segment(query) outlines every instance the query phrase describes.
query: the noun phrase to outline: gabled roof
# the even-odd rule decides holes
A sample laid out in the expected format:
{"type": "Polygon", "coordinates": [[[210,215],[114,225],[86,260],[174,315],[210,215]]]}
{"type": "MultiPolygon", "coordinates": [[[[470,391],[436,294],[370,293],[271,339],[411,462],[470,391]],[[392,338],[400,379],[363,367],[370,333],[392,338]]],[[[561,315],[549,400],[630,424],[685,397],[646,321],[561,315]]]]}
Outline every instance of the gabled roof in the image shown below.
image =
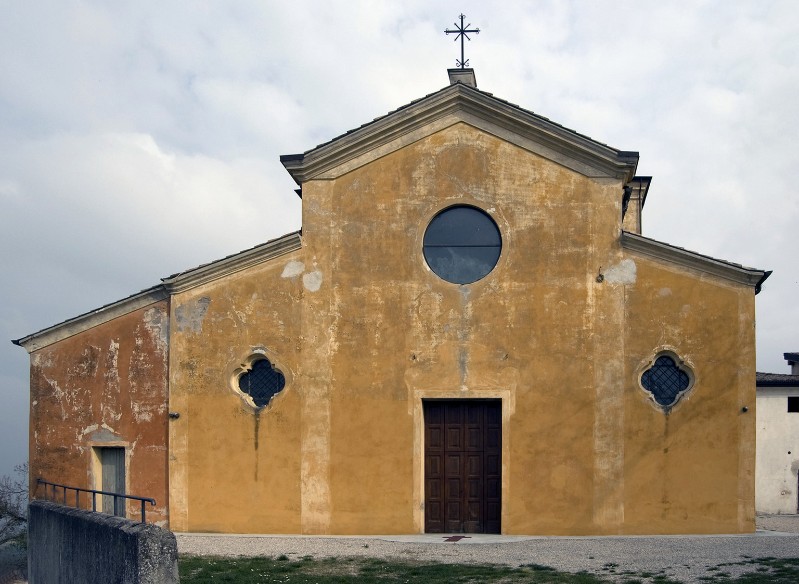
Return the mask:
{"type": "Polygon", "coordinates": [[[622,231],[621,242],[623,248],[654,258],[724,278],[737,283],[753,286],[756,294],[760,292],[763,283],[773,272],[743,266],[738,264],[715,258],[668,244],[630,232],[622,231]]]}
{"type": "Polygon", "coordinates": [[[512,103],[496,98],[490,93],[457,82],[417,100],[301,154],[280,156],[281,162],[298,184],[317,178],[333,178],[459,122],[464,122],[588,176],[620,178],[626,183],[633,179],[638,161],[638,153],[618,150],[565,127],[512,103]]]}
{"type": "Polygon", "coordinates": [[[29,353],[119,317],[167,298],[172,295],[215,280],[301,248],[301,232],[296,231],[218,260],[163,278],[159,284],[132,295],[26,336],[11,342],[26,349],[29,353]]]}

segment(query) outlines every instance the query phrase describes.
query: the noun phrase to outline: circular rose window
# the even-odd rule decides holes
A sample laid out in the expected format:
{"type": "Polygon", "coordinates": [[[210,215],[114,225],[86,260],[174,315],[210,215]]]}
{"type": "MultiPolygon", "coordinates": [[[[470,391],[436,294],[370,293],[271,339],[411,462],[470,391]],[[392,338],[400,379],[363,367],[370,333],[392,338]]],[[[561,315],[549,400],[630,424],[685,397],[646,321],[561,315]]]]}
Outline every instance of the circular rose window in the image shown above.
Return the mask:
{"type": "Polygon", "coordinates": [[[492,271],[499,259],[502,246],[501,236],[497,225],[489,215],[480,209],[469,206],[455,206],[443,210],[432,219],[425,232],[423,244],[423,251],[426,262],[433,272],[446,281],[457,284],[468,284],[480,280],[492,271]]]}

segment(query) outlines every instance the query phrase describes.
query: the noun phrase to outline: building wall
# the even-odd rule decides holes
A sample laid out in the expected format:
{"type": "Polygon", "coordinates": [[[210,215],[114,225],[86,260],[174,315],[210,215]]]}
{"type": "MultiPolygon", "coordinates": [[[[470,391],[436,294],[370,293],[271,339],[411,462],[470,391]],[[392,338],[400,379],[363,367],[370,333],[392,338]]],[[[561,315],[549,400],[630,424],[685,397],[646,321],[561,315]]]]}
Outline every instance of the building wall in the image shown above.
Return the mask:
{"type": "Polygon", "coordinates": [[[794,514],[799,512],[799,436],[799,413],[787,413],[787,396],[799,396],[799,387],[768,387],[758,389],[757,402],[757,467],[756,508],[759,513],[773,514],[778,513],[794,514]]]}
{"type": "Polygon", "coordinates": [[[591,506],[578,479],[591,466],[593,397],[581,393],[592,381],[571,376],[565,384],[561,370],[574,370],[574,356],[593,351],[593,319],[586,314],[599,265],[609,265],[620,252],[610,248],[619,228],[621,184],[587,178],[461,123],[332,181],[313,183],[304,192],[304,231],[309,253],[321,258],[320,269],[332,278],[318,297],[334,335],[324,363],[333,387],[327,399],[331,413],[329,460],[330,509],[323,525],[331,532],[417,532],[423,529],[422,399],[502,397],[504,425],[503,476],[506,493],[503,503],[504,531],[510,533],[592,531],[591,506]],[[470,203],[490,213],[503,233],[503,251],[496,269],[484,279],[464,288],[445,282],[428,269],[422,255],[422,241],[428,221],[445,206],[470,203]],[[565,394],[582,394],[572,403],[557,398],[565,394]],[[554,467],[554,476],[532,470],[554,467]]]}
{"type": "Polygon", "coordinates": [[[423,399],[496,398],[503,400],[502,531],[509,534],[579,534],[752,532],[754,416],[740,411],[754,406],[754,290],[628,253],[620,247],[622,181],[586,177],[461,122],[366,164],[348,161],[349,172],[303,183],[303,248],[246,271],[175,295],[171,320],[170,409],[181,415],[170,423],[171,526],[174,530],[319,534],[416,533],[424,530],[423,399]],[[498,265],[485,279],[465,287],[447,283],[429,270],[421,253],[425,228],[436,213],[453,204],[472,204],[492,215],[503,235],[503,249],[498,265]],[[637,382],[643,367],[664,347],[673,350],[694,368],[695,386],[668,415],[654,406],[637,382]],[[232,385],[236,368],[254,352],[266,354],[286,375],[286,388],[262,411],[247,405],[232,385]]]}
{"type": "MultiPolygon", "coordinates": [[[[32,493],[36,488],[36,479],[86,488],[99,488],[94,447],[124,446],[126,450],[126,489],[128,494],[155,498],[158,506],[147,510],[152,521],[166,523],[168,516],[167,461],[167,381],[168,347],[168,301],[162,301],[117,318],[31,353],[30,473],[32,493]]],[[[135,503],[128,503],[128,513],[134,516],[141,507],[135,503]]],[[[91,506],[88,500],[82,499],[84,505],[91,506]]]]}
{"type": "Polygon", "coordinates": [[[625,344],[624,461],[625,523],[629,532],[678,533],[730,533],[754,531],[755,369],[754,295],[751,288],[673,268],[630,254],[636,265],[636,284],[628,289],[625,344]],[[659,410],[637,382],[647,363],[662,350],[670,350],[684,360],[695,376],[693,387],[667,416],[659,410]]]}
{"type": "Polygon", "coordinates": [[[171,527],[174,531],[292,533],[300,532],[300,439],[303,397],[300,385],[296,383],[302,339],[299,308],[304,297],[302,253],[294,252],[255,267],[173,296],[171,317],[170,410],[181,415],[170,422],[170,483],[171,527]],[[236,390],[236,372],[252,355],[264,355],[284,373],[287,387],[262,411],[250,406],[236,390]]]}

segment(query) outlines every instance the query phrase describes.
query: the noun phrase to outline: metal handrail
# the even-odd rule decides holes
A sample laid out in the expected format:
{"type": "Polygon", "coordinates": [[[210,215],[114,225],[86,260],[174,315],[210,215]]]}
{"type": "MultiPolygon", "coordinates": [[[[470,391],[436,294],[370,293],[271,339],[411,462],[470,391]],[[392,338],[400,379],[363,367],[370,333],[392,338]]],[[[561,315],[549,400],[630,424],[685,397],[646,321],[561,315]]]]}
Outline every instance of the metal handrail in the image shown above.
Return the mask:
{"type": "Polygon", "coordinates": [[[145,503],[147,502],[154,506],[156,505],[156,500],[152,498],[129,495],[113,492],[92,489],[88,489],[49,482],[43,479],[37,478],[37,485],[44,485],[44,493],[46,501],[47,499],[47,487],[51,485],[52,489],[53,501],[55,500],[57,488],[63,489],[63,504],[67,506],[67,491],[75,490],[75,507],[80,509],[79,498],[79,493],[84,492],[92,494],[92,511],[96,511],[96,494],[114,496],[114,513],[117,514],[117,498],[137,500],[141,502],[141,523],[145,523],[146,514],[145,507],[145,503]]]}

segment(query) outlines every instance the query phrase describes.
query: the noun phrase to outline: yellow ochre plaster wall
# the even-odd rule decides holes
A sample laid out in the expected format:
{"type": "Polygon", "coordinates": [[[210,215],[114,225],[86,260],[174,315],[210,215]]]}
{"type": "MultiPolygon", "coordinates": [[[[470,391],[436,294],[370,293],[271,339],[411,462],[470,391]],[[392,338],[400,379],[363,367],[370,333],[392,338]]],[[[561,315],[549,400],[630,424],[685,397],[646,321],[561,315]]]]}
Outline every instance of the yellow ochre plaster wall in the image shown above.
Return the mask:
{"type": "Polygon", "coordinates": [[[304,182],[302,248],[250,269],[174,295],[171,309],[170,408],[181,416],[170,422],[170,519],[172,530],[320,534],[414,533],[424,531],[423,398],[500,398],[502,402],[502,532],[510,534],[584,534],[752,531],[754,415],[740,413],[745,404],[754,412],[753,289],[623,251],[620,244],[622,179],[589,178],[464,123],[457,123],[363,165],[348,161],[350,172],[304,182]],[[445,282],[430,271],[421,253],[425,228],[434,214],[454,204],[475,205],[493,216],[504,238],[499,265],[484,279],[464,287],[445,282]],[[668,415],[656,407],[637,382],[644,365],[665,348],[685,359],[695,374],[695,386],[668,415]],[[232,388],[233,373],[253,352],[265,354],[286,375],[286,388],[263,410],[252,409],[232,388]]]}
{"type": "Polygon", "coordinates": [[[179,531],[228,532],[299,532],[300,422],[301,398],[295,385],[300,337],[299,318],[302,293],[295,277],[283,277],[284,264],[296,257],[295,253],[174,296],[171,318],[170,409],[181,417],[170,421],[170,528],[179,531]],[[266,408],[258,410],[247,403],[234,389],[234,373],[254,354],[263,354],[285,374],[287,387],[266,408]]]}

